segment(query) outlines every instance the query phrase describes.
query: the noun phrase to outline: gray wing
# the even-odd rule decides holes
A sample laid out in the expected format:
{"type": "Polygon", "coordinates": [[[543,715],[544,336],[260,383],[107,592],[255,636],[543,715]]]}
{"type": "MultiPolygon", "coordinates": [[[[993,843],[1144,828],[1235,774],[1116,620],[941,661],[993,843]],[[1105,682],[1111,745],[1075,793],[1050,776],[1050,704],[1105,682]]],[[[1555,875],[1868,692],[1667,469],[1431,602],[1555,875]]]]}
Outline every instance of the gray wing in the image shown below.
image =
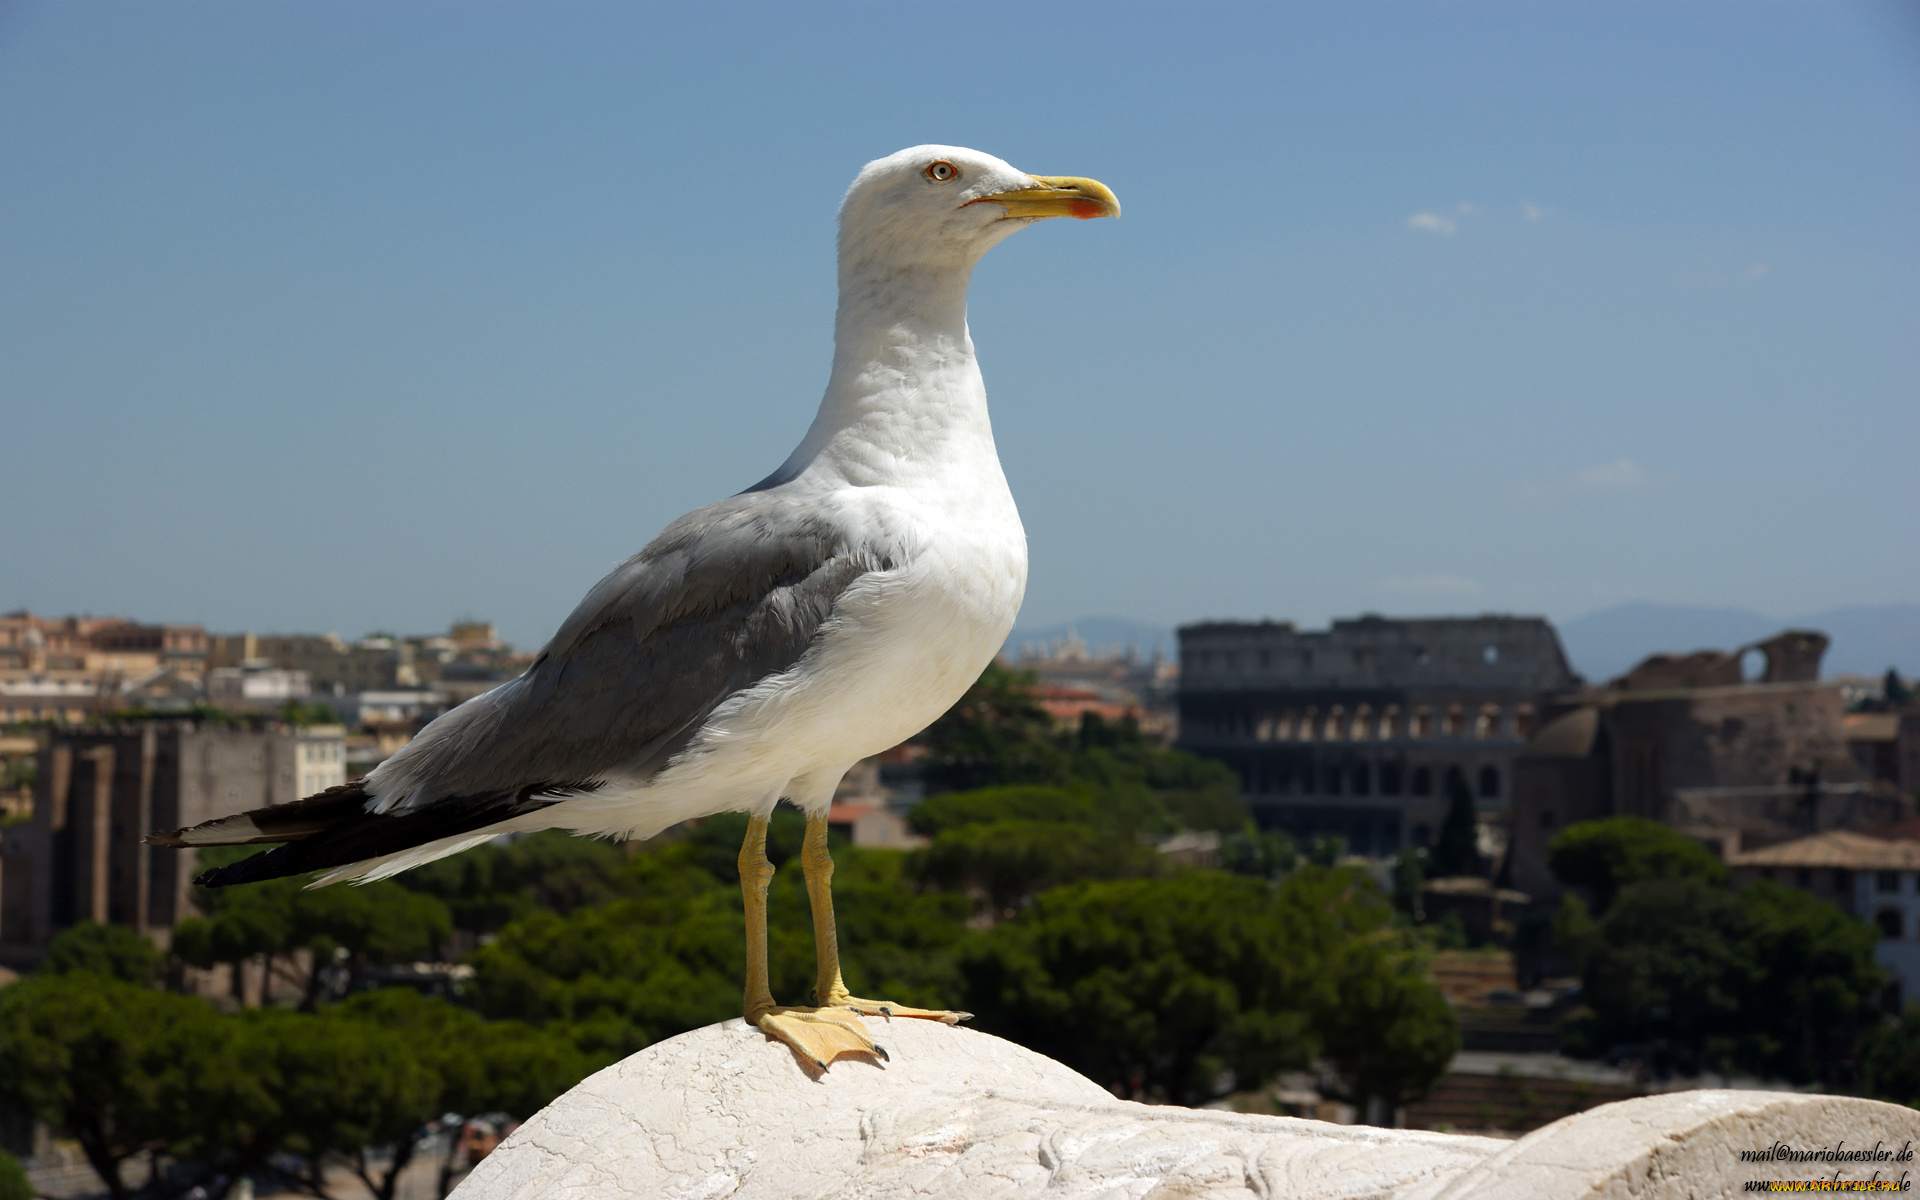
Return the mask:
{"type": "Polygon", "coordinates": [[[682,748],[717,706],[735,693],[796,664],[846,588],[864,573],[893,566],[885,554],[863,546],[818,507],[771,491],[738,495],[685,516],[591,589],[525,675],[462,706],[435,722],[368,780],[385,802],[390,789],[406,793],[398,802],[408,809],[446,797],[524,793],[529,787],[586,785],[612,774],[646,777],[682,748]]]}
{"type": "Polygon", "coordinates": [[[525,675],[446,713],[366,778],[296,802],[217,819],[193,828],[151,834],[150,843],[175,846],[285,842],[276,848],[203,874],[195,882],[218,887],[357,863],[490,827],[595,787],[610,776],[644,777],[658,771],[728,696],[797,664],[849,585],[862,575],[894,566],[886,551],[865,545],[824,510],[775,490],[738,495],[685,516],[593,588],[525,675]]]}

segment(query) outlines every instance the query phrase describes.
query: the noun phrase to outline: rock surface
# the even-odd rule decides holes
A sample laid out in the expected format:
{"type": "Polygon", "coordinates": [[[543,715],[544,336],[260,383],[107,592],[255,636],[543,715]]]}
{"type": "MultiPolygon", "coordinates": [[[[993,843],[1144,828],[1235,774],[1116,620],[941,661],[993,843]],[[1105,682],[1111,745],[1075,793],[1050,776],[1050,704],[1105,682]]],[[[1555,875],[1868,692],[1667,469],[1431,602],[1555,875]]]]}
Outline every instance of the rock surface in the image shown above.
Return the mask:
{"type": "MultiPolygon", "coordinates": [[[[477,1167],[456,1193],[458,1200],[616,1200],[627,1197],[697,1200],[1062,1197],[1206,1198],[1379,1197],[1397,1200],[1527,1197],[1695,1197],[1735,1195],[1747,1180],[1833,1178],[1832,1165],[1740,1162],[1736,1152],[1786,1142],[1797,1147],[1920,1143],[1920,1113],[1852,1098],[1757,1092],[1687,1092],[1632,1100],[1569,1117],[1516,1141],[1125,1103],[1062,1065],[987,1034],[917,1021],[872,1022],[891,1063],[842,1060],[826,1073],[804,1070],[788,1050],[735,1019],[659,1043],[595,1075],[537,1114],[477,1167]]],[[[1873,1167],[1844,1164],[1841,1178],[1868,1178],[1873,1167]]],[[[1893,1163],[1880,1177],[1899,1178],[1903,1167],[1893,1163]]]]}

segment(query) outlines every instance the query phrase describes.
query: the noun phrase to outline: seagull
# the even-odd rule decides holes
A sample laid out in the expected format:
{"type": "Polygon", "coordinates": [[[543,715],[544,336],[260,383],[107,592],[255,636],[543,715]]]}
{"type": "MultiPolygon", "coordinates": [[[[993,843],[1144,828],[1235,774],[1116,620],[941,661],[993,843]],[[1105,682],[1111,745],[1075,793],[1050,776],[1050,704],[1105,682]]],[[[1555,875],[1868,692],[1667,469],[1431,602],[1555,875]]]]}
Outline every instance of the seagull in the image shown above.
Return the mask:
{"type": "Polygon", "coordinates": [[[172,847],[281,843],[195,880],[210,888],[321,871],[312,885],[381,879],[509,833],[559,827],[581,835],[645,839],[687,819],[739,810],[750,816],[738,863],[746,919],[745,1020],[823,1071],[842,1054],[883,1057],[859,1017],[915,1017],[953,1024],[969,1015],[852,997],[840,975],[826,819],[836,787],[849,767],[922,731],[962,696],[1004,644],[1022,601],[1027,573],[1026,537],[998,458],[965,309],[971,273],[985,252],[1016,231],[1047,218],[1119,216],[1114,192],[1092,178],[1027,175],[994,156],[957,146],[920,145],[867,164],[840,205],[835,349],[825,395],[803,440],[779,468],[749,489],[683,516],[592,587],[524,674],[447,712],[362,779],[295,801],[148,835],[148,843],[172,847]],[[776,1005],[767,966],[768,818],[783,797],[807,814],[802,866],[813,915],[818,973],[813,1007],[776,1005]]]}

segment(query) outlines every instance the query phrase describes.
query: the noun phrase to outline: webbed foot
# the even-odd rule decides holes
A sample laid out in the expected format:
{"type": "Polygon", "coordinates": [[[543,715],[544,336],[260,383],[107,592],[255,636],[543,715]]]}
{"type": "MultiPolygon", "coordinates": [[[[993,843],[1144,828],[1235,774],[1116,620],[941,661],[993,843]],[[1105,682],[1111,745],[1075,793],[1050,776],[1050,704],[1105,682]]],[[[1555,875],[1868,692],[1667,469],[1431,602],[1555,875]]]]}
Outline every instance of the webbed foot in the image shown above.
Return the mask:
{"type": "Polygon", "coordinates": [[[748,1021],[768,1035],[785,1043],[806,1061],[823,1071],[843,1055],[872,1055],[884,1061],[888,1058],[886,1051],[872,1040],[858,1016],[842,1007],[805,1008],[799,1007],[772,1007],[757,1015],[749,1014],[748,1021]]]}
{"type": "Polygon", "coordinates": [[[898,1017],[931,1020],[950,1025],[971,1019],[973,1014],[964,1011],[928,1010],[901,1005],[890,1001],[879,1001],[863,999],[841,993],[828,1000],[832,1007],[848,1009],[865,1016],[878,1016],[888,1020],[898,1017]]]}

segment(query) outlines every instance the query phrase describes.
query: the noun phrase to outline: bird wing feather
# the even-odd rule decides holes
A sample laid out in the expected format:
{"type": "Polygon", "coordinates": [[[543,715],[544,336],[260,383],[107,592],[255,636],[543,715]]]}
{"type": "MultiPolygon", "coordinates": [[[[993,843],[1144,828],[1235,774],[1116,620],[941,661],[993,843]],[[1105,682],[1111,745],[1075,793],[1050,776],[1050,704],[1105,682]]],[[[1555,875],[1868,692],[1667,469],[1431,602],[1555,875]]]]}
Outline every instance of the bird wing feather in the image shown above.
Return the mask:
{"type": "Polygon", "coordinates": [[[893,565],[885,550],[862,544],[831,510],[773,490],[737,495],[683,516],[592,588],[525,674],[444,714],[361,782],[323,805],[303,800],[300,821],[277,819],[281,805],[152,836],[158,844],[185,845],[262,840],[265,832],[289,834],[288,845],[211,873],[208,883],[240,882],[350,864],[487,827],[593,788],[609,778],[645,779],[661,770],[727,697],[796,665],[855,579],[893,565]]]}

